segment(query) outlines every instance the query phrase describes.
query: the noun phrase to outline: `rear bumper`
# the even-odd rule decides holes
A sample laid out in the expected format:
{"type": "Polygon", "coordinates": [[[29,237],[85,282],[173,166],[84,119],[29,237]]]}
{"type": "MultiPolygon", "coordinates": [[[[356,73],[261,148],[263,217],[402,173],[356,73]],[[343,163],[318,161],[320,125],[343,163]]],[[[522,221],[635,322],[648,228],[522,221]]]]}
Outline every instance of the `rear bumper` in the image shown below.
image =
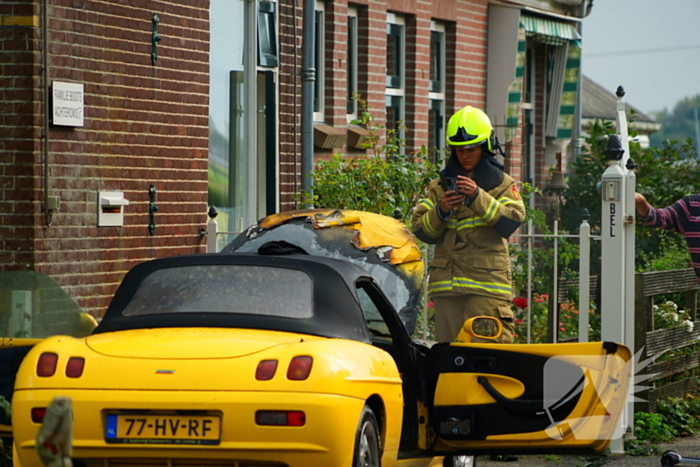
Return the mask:
{"type": "Polygon", "coordinates": [[[177,465],[195,463],[205,465],[212,460],[239,461],[245,466],[247,461],[276,465],[299,466],[318,465],[351,466],[356,428],[365,400],[350,397],[324,394],[264,392],[159,391],[50,390],[23,390],[15,392],[13,399],[13,431],[19,464],[24,467],[43,467],[35,449],[35,438],[41,425],[31,422],[31,409],[35,407],[47,407],[55,396],[70,396],[73,402],[73,458],[85,460],[89,466],[111,458],[113,465],[140,463],[138,458],[152,465],[158,465],[157,458],[167,465],[169,460],[183,460],[177,465]],[[222,413],[221,442],[217,445],[121,444],[109,444],[105,442],[105,416],[109,410],[148,410],[152,411],[197,410],[216,411],[222,413]],[[255,423],[256,410],[286,410],[303,411],[306,415],[306,424],[300,427],[260,426],[255,423]],[[209,462],[198,462],[205,459],[209,462]]]}

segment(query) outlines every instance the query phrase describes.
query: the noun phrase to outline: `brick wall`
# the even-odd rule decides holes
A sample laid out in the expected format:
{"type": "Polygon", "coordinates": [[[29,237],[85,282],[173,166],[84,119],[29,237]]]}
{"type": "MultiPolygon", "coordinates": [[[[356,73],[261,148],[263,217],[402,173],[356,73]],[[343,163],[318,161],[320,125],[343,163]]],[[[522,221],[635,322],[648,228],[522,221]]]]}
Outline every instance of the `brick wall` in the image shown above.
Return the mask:
{"type": "MultiPolygon", "coordinates": [[[[43,162],[40,142],[42,89],[39,85],[41,30],[38,24],[24,33],[32,37],[32,65],[23,68],[13,83],[26,87],[34,99],[32,108],[33,140],[15,149],[3,147],[1,162],[32,161],[22,172],[9,177],[4,165],[3,187],[14,179],[14,186],[33,186],[33,191],[15,189],[10,195],[17,207],[24,206],[23,212],[33,212],[33,231],[23,236],[20,228],[26,216],[9,217],[15,243],[25,236],[33,239],[33,252],[24,257],[3,257],[2,269],[30,269],[51,275],[84,309],[100,317],[124,274],[135,264],[156,257],[205,251],[198,232],[206,225],[207,190],[209,59],[209,0],[152,1],[147,3],[136,0],[51,0],[49,11],[49,80],[84,84],[84,127],[51,127],[49,133],[49,195],[61,197],[60,210],[47,228],[42,215],[43,185],[43,162]],[[130,204],[125,208],[124,227],[97,227],[97,191],[122,191],[130,204]],[[152,15],[156,12],[160,20],[157,64],[151,64],[152,15]],[[154,235],[149,235],[149,189],[152,183],[157,193],[154,235]]],[[[24,43],[14,40],[11,54],[20,58],[24,43]]],[[[39,3],[24,2],[38,16],[39,3]]]]}
{"type": "MultiPolygon", "coordinates": [[[[350,3],[358,8],[358,87],[362,98],[366,100],[377,123],[383,125],[385,121],[386,57],[387,38],[386,33],[387,10],[405,17],[406,45],[405,124],[408,128],[406,152],[413,152],[428,143],[428,101],[430,56],[430,19],[443,21],[447,28],[446,74],[447,78],[446,109],[447,117],[466,104],[484,108],[486,89],[487,20],[487,0],[482,0],[361,0],[350,3]]],[[[302,5],[297,6],[295,26],[293,7],[284,3],[280,8],[280,143],[281,210],[296,208],[292,198],[295,188],[301,186],[300,164],[301,152],[300,129],[301,95],[293,95],[294,83],[301,83],[297,77],[301,70],[302,5]]],[[[326,20],[326,32],[325,123],[341,128],[346,127],[346,106],[347,0],[325,2],[326,20]]],[[[316,148],[316,158],[325,157],[334,150],[316,148]]],[[[337,149],[342,153],[357,156],[360,151],[345,147],[337,149]]]]}
{"type": "Polygon", "coordinates": [[[33,214],[35,163],[36,149],[40,148],[37,139],[40,134],[38,112],[40,103],[36,102],[40,68],[37,30],[38,12],[32,1],[0,2],[0,270],[32,269],[34,264],[33,247],[34,235],[33,214]]]}
{"type": "Polygon", "coordinates": [[[279,3],[279,42],[280,46],[279,81],[279,175],[280,185],[279,189],[281,211],[297,208],[292,196],[301,190],[301,129],[301,81],[300,76],[302,60],[301,50],[302,44],[302,12],[301,3],[296,7],[297,2],[285,2],[279,3]]]}

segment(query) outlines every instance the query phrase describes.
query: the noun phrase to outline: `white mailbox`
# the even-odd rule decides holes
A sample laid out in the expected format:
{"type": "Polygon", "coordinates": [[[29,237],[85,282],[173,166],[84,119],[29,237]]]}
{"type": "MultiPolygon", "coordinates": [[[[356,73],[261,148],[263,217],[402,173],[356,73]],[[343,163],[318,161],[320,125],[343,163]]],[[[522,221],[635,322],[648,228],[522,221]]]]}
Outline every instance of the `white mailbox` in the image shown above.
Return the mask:
{"type": "Polygon", "coordinates": [[[98,227],[107,226],[123,226],[124,222],[123,218],[125,206],[129,205],[129,201],[124,198],[123,192],[98,192],[98,227]]]}

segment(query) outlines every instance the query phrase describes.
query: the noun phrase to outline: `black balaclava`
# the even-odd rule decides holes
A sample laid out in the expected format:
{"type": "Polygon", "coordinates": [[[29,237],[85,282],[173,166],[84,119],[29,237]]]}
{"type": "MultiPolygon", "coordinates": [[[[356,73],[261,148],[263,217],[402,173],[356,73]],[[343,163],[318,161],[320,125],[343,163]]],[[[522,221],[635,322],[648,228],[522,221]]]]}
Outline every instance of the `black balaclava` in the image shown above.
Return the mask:
{"type": "MultiPolygon", "coordinates": [[[[494,153],[488,151],[484,145],[484,151],[481,160],[474,169],[471,177],[476,183],[479,188],[489,191],[502,183],[504,176],[504,166],[496,158],[494,153]]],[[[448,160],[444,169],[440,171],[441,184],[443,188],[447,186],[446,177],[456,177],[459,175],[468,176],[462,167],[455,153],[453,151],[448,160]]]]}

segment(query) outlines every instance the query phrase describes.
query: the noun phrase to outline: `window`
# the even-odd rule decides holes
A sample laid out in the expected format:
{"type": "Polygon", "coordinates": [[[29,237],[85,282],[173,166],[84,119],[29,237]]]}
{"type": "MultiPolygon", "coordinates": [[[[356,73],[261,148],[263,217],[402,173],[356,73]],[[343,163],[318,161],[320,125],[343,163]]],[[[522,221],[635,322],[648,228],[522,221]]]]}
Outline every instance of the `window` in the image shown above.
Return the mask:
{"type": "Polygon", "coordinates": [[[278,67],[277,38],[275,14],[275,3],[264,1],[258,1],[258,38],[259,66],[266,67],[278,67]]]}
{"type": "Polygon", "coordinates": [[[250,265],[198,265],[183,267],[173,267],[157,270],[152,273],[141,282],[137,291],[123,312],[123,316],[132,316],[158,314],[204,312],[263,315],[302,319],[313,317],[313,285],[311,277],[299,270],[250,265]]]}
{"type": "Polygon", "coordinates": [[[399,89],[403,87],[404,53],[404,22],[402,17],[389,13],[388,16],[387,31],[386,80],[386,87],[393,88],[399,89]]]}
{"type": "MultiPolygon", "coordinates": [[[[211,34],[209,64],[209,169],[208,204],[216,206],[219,213],[217,219],[219,227],[222,231],[239,231],[248,224],[249,213],[246,204],[247,173],[249,160],[245,150],[245,115],[243,107],[243,100],[250,83],[246,83],[243,69],[245,44],[244,29],[247,12],[244,1],[212,0],[210,10],[211,26],[211,34]]],[[[221,241],[225,244],[231,239],[220,234],[221,241]]],[[[259,14],[258,10],[252,10],[253,15],[259,14]]],[[[255,24],[256,17],[249,18],[255,24]]]]}
{"type": "Polygon", "coordinates": [[[445,79],[445,24],[431,21],[430,76],[429,101],[430,99],[429,116],[429,125],[428,146],[429,156],[432,162],[439,164],[444,158],[445,137],[444,133],[445,121],[445,90],[446,86],[445,79]]]}
{"type": "Polygon", "coordinates": [[[403,100],[402,96],[386,95],[386,125],[387,131],[397,129],[398,123],[403,121],[403,100]]]}
{"type": "MultiPolygon", "coordinates": [[[[405,137],[403,129],[397,127],[404,120],[405,70],[405,47],[404,43],[405,37],[405,21],[403,17],[391,13],[387,13],[387,52],[386,61],[387,65],[386,76],[386,125],[387,131],[394,130],[398,130],[397,136],[401,138],[405,137]]],[[[402,152],[403,147],[399,148],[402,152]]]]}
{"type": "Polygon", "coordinates": [[[388,326],[381,314],[379,310],[366,289],[369,285],[360,283],[361,284],[357,284],[357,292],[363,314],[369,331],[371,336],[375,336],[392,337],[388,326]]]}
{"type": "Polygon", "coordinates": [[[358,104],[356,99],[353,99],[353,95],[358,92],[357,77],[357,59],[358,49],[357,45],[358,19],[358,13],[356,8],[349,7],[348,12],[348,30],[347,57],[346,61],[347,67],[347,107],[348,123],[358,118],[358,104]]]}
{"type": "Polygon", "coordinates": [[[444,47],[445,41],[445,37],[444,26],[436,23],[432,21],[431,28],[430,70],[430,92],[444,93],[444,81],[445,69],[444,65],[445,55],[444,47]]]}
{"type": "Polygon", "coordinates": [[[317,1],[316,4],[314,34],[315,32],[314,43],[314,64],[315,70],[313,116],[314,122],[323,122],[325,119],[324,104],[325,106],[325,8],[323,2],[317,1]]]}
{"type": "Polygon", "coordinates": [[[428,121],[429,125],[428,144],[428,152],[431,162],[437,164],[441,163],[444,158],[445,137],[444,132],[444,101],[440,100],[430,99],[430,103],[428,121]]]}

